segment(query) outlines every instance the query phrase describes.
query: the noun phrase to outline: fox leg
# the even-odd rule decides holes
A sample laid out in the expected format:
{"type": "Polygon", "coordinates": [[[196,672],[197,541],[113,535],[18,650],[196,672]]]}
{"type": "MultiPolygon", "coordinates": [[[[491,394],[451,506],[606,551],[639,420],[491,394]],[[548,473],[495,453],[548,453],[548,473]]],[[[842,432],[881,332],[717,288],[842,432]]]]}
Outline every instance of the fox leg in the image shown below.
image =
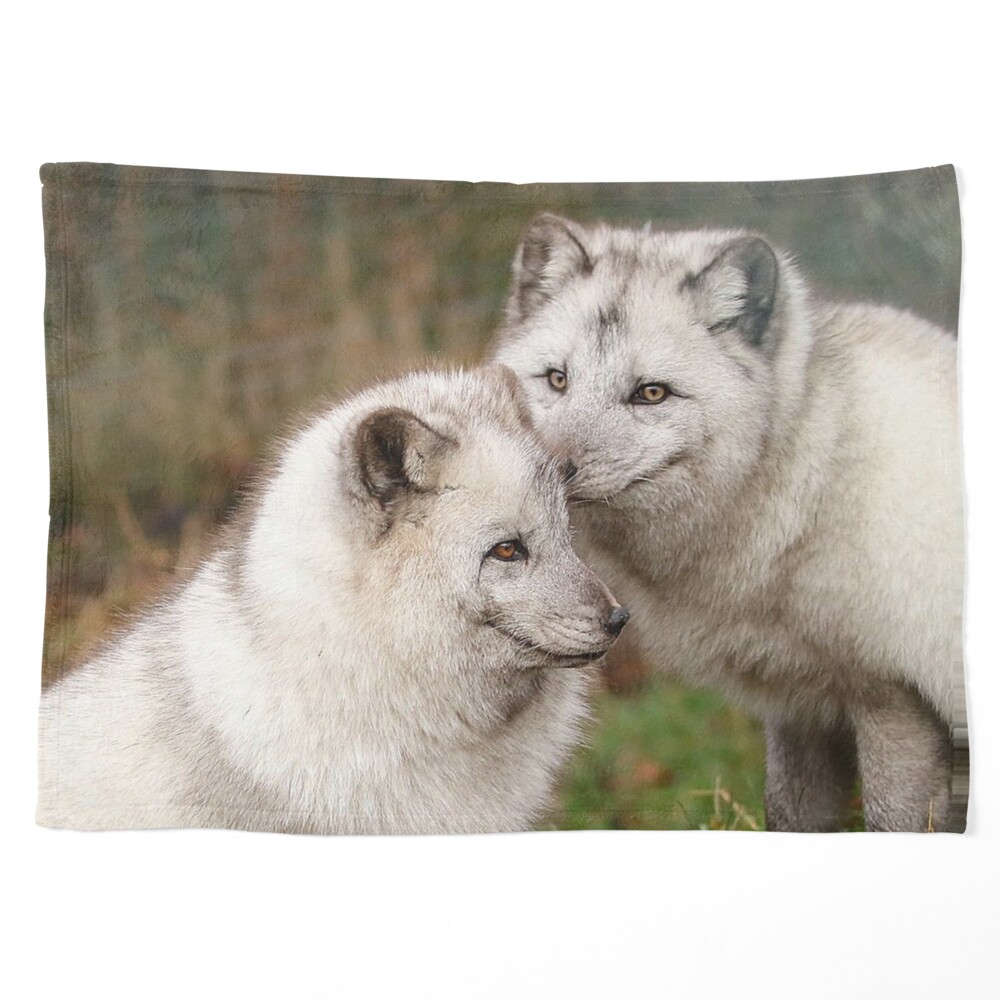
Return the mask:
{"type": "Polygon", "coordinates": [[[846,729],[828,729],[813,723],[773,720],[765,723],[766,761],[765,815],[768,830],[808,832],[830,832],[841,828],[856,774],[856,766],[852,736],[846,729]]]}
{"type": "Polygon", "coordinates": [[[853,712],[863,793],[866,826],[869,830],[928,831],[947,829],[950,799],[951,741],[947,724],[914,690],[900,685],[887,691],[877,700],[859,705],[853,712]]]}

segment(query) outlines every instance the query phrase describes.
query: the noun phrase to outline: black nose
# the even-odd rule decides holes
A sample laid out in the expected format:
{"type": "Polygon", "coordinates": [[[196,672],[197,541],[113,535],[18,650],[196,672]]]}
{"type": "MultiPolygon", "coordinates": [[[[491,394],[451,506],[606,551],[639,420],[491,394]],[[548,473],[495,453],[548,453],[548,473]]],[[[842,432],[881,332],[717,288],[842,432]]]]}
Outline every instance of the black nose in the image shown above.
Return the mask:
{"type": "Polygon", "coordinates": [[[566,483],[570,483],[576,476],[579,470],[572,460],[567,460],[563,467],[563,481],[566,483]]]}
{"type": "Polygon", "coordinates": [[[618,636],[631,616],[626,608],[619,606],[614,609],[605,624],[605,628],[608,633],[614,636],[618,636]]]}

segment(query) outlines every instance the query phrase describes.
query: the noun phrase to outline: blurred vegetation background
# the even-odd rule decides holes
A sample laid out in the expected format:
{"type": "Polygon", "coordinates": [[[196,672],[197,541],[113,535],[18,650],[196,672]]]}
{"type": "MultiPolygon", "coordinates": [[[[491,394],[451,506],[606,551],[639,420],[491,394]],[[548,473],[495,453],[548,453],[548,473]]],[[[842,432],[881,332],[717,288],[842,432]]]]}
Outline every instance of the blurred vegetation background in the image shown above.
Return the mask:
{"type": "MultiPolygon", "coordinates": [[[[856,178],[762,184],[506,185],[274,176],[61,163],[43,168],[49,284],[46,304],[52,491],[44,676],[49,679],[79,662],[123,615],[160,592],[201,557],[276,436],[302,414],[372,381],[428,364],[474,363],[481,358],[500,317],[513,253],[527,221],[543,210],[580,220],[670,229],[716,226],[750,227],[794,253],[816,293],[841,300],[864,300],[906,307],[953,330],[957,327],[960,251],[957,197],[951,168],[856,178]]],[[[710,694],[654,679],[624,642],[596,694],[593,739],[568,768],[553,826],[578,828],[762,827],[763,749],[758,725],[710,694]]]]}

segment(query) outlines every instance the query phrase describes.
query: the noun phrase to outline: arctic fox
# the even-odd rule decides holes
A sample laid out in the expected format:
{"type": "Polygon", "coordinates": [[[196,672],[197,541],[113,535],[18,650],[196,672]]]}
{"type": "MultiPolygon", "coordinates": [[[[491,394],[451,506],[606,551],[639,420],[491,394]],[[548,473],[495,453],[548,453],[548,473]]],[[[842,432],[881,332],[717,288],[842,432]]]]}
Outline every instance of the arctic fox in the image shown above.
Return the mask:
{"type": "Polygon", "coordinates": [[[506,317],[493,356],[514,369],[525,387],[540,435],[572,466],[573,519],[593,566],[632,609],[640,643],[650,660],[695,682],[719,688],[764,719],[767,745],[766,817],[769,829],[836,830],[857,774],[862,782],[866,826],[874,830],[964,829],[964,809],[950,807],[951,724],[964,709],[962,674],[963,531],[954,336],[908,313],[882,307],[816,302],[788,257],[752,233],[711,231],[656,233],[583,226],[546,214],[533,221],[516,255],[506,317]]]}
{"type": "Polygon", "coordinates": [[[283,448],[274,472],[190,582],[137,621],[130,631],[44,692],[41,713],[39,823],[80,828],[211,826],[309,833],[422,833],[520,830],[531,827],[546,809],[557,768],[576,741],[586,702],[587,666],[605,654],[629,616],[572,550],[560,471],[532,434],[515,379],[506,369],[492,365],[476,373],[416,374],[362,392],[316,419],[283,448]]]}

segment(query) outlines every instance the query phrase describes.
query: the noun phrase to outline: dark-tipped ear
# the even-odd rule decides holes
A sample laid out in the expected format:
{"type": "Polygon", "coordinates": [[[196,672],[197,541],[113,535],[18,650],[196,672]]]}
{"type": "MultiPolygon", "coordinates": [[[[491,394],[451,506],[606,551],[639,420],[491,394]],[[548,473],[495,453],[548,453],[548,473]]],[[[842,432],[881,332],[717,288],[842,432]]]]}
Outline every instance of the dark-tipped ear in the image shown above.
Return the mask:
{"type": "Polygon", "coordinates": [[[408,411],[400,408],[385,408],[370,413],[359,425],[354,438],[354,456],[358,475],[365,490],[385,509],[409,492],[423,492],[431,490],[436,485],[441,457],[457,442],[432,428],[408,411]]]}
{"type": "Polygon", "coordinates": [[[583,230],[574,223],[552,214],[544,214],[535,218],[530,224],[516,253],[512,267],[513,279],[507,309],[509,319],[518,320],[525,318],[547,301],[575,274],[589,274],[593,269],[593,263],[585,247],[586,236],[583,230]]]}
{"type": "Polygon", "coordinates": [[[534,430],[533,419],[524,389],[514,371],[503,363],[493,362],[483,366],[481,372],[490,392],[495,394],[503,412],[510,413],[521,427],[528,430],[534,430]]]}
{"type": "Polygon", "coordinates": [[[764,239],[754,236],[736,238],[726,245],[706,268],[687,282],[688,288],[697,295],[699,311],[705,323],[712,332],[736,328],[749,343],[759,346],[772,314],[777,289],[778,263],[775,252],[764,239]]]}

